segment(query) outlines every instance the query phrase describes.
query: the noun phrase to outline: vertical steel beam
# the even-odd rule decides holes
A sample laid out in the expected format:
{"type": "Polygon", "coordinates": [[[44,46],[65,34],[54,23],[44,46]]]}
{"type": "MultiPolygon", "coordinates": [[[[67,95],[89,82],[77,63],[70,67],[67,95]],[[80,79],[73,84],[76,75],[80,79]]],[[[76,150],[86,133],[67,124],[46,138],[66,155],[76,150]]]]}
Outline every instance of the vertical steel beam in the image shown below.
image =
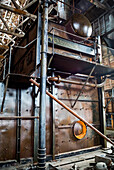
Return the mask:
{"type": "MultiPolygon", "coordinates": [[[[106,122],[105,113],[103,107],[104,103],[103,105],[103,96],[104,98],[102,88],[98,88],[98,93],[99,107],[99,112],[100,124],[100,128],[101,134],[102,132],[105,136],[106,134],[106,122]]],[[[101,143],[103,147],[106,147],[106,142],[102,137],[101,139],[101,143]]],[[[98,83],[101,83],[101,78],[96,79],[98,80],[98,83]]]]}
{"type": "Polygon", "coordinates": [[[44,0],[43,5],[43,13],[42,36],[42,41],[41,58],[41,83],[40,100],[40,107],[39,124],[39,140],[38,157],[38,169],[41,170],[39,169],[45,170],[46,158],[46,81],[47,75],[46,71],[47,65],[47,57],[48,41],[48,0],[44,0]]]}
{"type": "Polygon", "coordinates": [[[5,79],[6,73],[6,57],[3,62],[4,62],[4,66],[3,69],[4,67],[3,74],[3,81],[5,79]]]}
{"type": "MultiPolygon", "coordinates": [[[[9,75],[6,80],[6,85],[5,86],[3,98],[1,108],[1,112],[3,112],[4,102],[5,104],[6,92],[8,87],[9,79],[9,75]]],[[[9,46],[9,57],[8,70],[8,74],[10,74],[11,66],[11,43],[9,46]]]]}
{"type": "MultiPolygon", "coordinates": [[[[39,4],[38,13],[38,17],[37,32],[37,38],[36,53],[36,68],[37,66],[40,62],[40,50],[41,36],[41,24],[42,26],[41,19],[41,11],[40,7],[41,8],[39,4]]],[[[38,129],[39,125],[39,121],[38,119],[34,119],[34,162],[37,162],[38,146],[39,141],[38,138],[39,131],[38,129]]],[[[34,109],[34,116],[39,116],[39,112],[38,114],[36,107],[35,109],[35,95],[33,100],[34,107],[33,105],[34,109]]],[[[35,86],[33,88],[35,94],[36,94],[36,90],[37,90],[35,86]]],[[[40,71],[39,69],[37,76],[39,77],[40,75],[40,71]]]]}
{"type": "MultiPolygon", "coordinates": [[[[105,136],[106,134],[106,121],[105,106],[104,91],[104,87],[100,88],[98,88],[98,92],[99,106],[99,112],[101,131],[105,136]]],[[[102,63],[102,57],[101,44],[101,40],[99,35],[98,38],[98,46],[99,46],[97,50],[97,51],[99,55],[99,63],[103,64],[102,63]]],[[[101,141],[101,145],[102,143],[103,147],[107,147],[107,145],[106,140],[102,138],[101,141]]],[[[101,77],[98,78],[98,83],[101,83],[101,77]]]]}
{"type": "MultiPolygon", "coordinates": [[[[17,119],[16,134],[16,158],[19,163],[20,161],[20,146],[21,138],[20,140],[21,134],[21,119],[17,119]]],[[[22,90],[18,89],[16,91],[16,116],[21,116],[21,91],[22,90]]]]}
{"type": "Polygon", "coordinates": [[[42,26],[41,15],[41,7],[39,4],[38,13],[38,17],[37,30],[37,42],[36,55],[36,64],[37,66],[40,62],[40,50],[41,36],[41,30],[42,26]]]}
{"type": "MultiPolygon", "coordinates": [[[[54,161],[55,159],[55,102],[51,97],[51,106],[52,120],[52,157],[54,161]]],[[[55,95],[55,86],[54,82],[52,82],[51,87],[51,92],[54,97],[55,95]]],[[[53,69],[52,71],[52,77],[54,77],[55,76],[54,71],[53,69]]]]}

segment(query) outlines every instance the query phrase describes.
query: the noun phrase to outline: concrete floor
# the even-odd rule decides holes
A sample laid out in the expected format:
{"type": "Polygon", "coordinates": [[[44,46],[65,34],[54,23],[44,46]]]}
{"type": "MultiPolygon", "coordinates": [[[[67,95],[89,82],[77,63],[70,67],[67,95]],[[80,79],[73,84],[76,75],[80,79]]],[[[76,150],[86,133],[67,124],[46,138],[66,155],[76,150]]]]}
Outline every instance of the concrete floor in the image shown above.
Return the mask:
{"type": "Polygon", "coordinates": [[[96,154],[98,156],[103,155],[103,156],[107,155],[103,152],[106,150],[102,149],[99,149],[99,150],[83,154],[77,155],[78,156],[73,156],[69,157],[56,160],[57,161],[49,162],[49,164],[50,164],[54,167],[59,170],[71,170],[74,165],[78,167],[80,169],[78,170],[83,170],[87,168],[89,165],[90,167],[90,163],[95,163],[95,158],[96,154]]]}

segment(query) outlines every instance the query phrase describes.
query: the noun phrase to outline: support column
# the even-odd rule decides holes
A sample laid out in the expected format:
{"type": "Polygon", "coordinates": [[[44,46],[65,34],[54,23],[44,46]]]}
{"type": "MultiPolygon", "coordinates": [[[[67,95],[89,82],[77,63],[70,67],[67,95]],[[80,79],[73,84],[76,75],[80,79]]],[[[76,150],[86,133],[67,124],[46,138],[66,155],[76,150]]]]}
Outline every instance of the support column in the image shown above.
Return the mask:
{"type": "Polygon", "coordinates": [[[39,140],[38,157],[38,169],[41,170],[45,170],[46,158],[46,86],[47,70],[47,58],[48,42],[48,0],[44,0],[43,5],[43,17],[42,34],[42,41],[41,58],[41,84],[40,89],[41,87],[40,96],[40,107],[39,124],[39,140]]]}
{"type": "Polygon", "coordinates": [[[41,36],[41,30],[42,26],[41,13],[41,7],[39,4],[38,13],[38,17],[37,30],[37,41],[36,54],[36,67],[40,62],[40,50],[41,36]]]}
{"type": "MultiPolygon", "coordinates": [[[[106,134],[106,117],[104,109],[104,93],[102,88],[98,88],[98,93],[99,107],[99,111],[100,125],[100,130],[105,136],[106,134]]],[[[107,146],[106,141],[104,138],[101,138],[101,143],[103,147],[106,147],[107,146]]],[[[101,78],[98,78],[98,83],[101,83],[101,78]]]]}
{"type": "MultiPolygon", "coordinates": [[[[16,156],[17,162],[20,162],[20,151],[21,137],[21,119],[17,119],[17,120],[16,124],[17,122],[16,129],[16,156]]],[[[21,91],[22,90],[18,89],[16,91],[16,116],[21,116],[21,91]]]]}
{"type": "MultiPolygon", "coordinates": [[[[106,134],[106,121],[105,106],[104,91],[104,87],[100,88],[98,88],[98,92],[99,106],[99,112],[101,131],[105,136],[106,134]]],[[[101,44],[101,40],[99,35],[98,37],[98,43],[99,49],[98,47],[97,51],[99,55],[99,63],[102,64],[102,57],[101,44]]],[[[103,147],[107,147],[107,143],[105,139],[102,138],[101,141],[101,143],[103,147]]],[[[101,77],[98,78],[98,83],[101,83],[101,77]]]]}
{"type": "MultiPolygon", "coordinates": [[[[40,62],[40,51],[41,35],[41,24],[42,26],[41,19],[41,8],[39,5],[38,12],[38,17],[37,32],[37,38],[36,53],[36,69],[37,67],[37,66],[40,62]]],[[[39,140],[38,141],[39,132],[38,127],[39,129],[39,121],[38,119],[34,119],[34,162],[37,162],[38,146],[39,140]]],[[[35,100],[35,94],[33,99],[34,109],[34,116],[39,116],[39,109],[37,110],[35,102],[37,102],[37,100],[35,100]]],[[[33,87],[34,94],[38,93],[37,92],[37,88],[35,87],[33,87]]],[[[38,70],[37,77],[41,76],[40,75],[40,70],[38,70]]]]}
{"type": "MultiPolygon", "coordinates": [[[[54,161],[55,159],[55,102],[51,97],[51,107],[52,121],[52,157],[54,161]]],[[[52,82],[51,87],[51,92],[54,97],[55,95],[55,84],[54,83],[56,82],[52,82]]],[[[55,76],[54,71],[53,69],[52,71],[52,77],[54,77],[55,76]]]]}

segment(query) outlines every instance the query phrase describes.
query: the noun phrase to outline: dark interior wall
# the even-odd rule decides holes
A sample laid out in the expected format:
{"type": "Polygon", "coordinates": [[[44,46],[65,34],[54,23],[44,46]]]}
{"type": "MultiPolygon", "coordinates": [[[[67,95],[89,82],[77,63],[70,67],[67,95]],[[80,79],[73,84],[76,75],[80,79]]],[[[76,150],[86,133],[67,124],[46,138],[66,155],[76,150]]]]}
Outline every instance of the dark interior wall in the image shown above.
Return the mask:
{"type": "MultiPolygon", "coordinates": [[[[0,161],[2,161],[16,159],[16,120],[0,120],[0,161]]],[[[21,144],[20,157],[23,158],[33,157],[33,137],[34,137],[33,133],[33,129],[34,125],[33,124],[33,120],[22,120],[21,123],[21,137],[20,135],[21,140],[21,144]]],[[[16,108],[16,89],[14,89],[8,88],[6,94],[6,98],[4,107],[4,111],[2,115],[7,117],[10,116],[10,117],[15,116],[17,115],[16,108]]],[[[25,90],[21,90],[21,115],[24,116],[31,116],[34,114],[33,112],[32,95],[31,97],[32,88],[29,88],[25,90]]],[[[0,91],[1,95],[0,100],[0,104],[2,100],[2,91],[0,91]]]]}

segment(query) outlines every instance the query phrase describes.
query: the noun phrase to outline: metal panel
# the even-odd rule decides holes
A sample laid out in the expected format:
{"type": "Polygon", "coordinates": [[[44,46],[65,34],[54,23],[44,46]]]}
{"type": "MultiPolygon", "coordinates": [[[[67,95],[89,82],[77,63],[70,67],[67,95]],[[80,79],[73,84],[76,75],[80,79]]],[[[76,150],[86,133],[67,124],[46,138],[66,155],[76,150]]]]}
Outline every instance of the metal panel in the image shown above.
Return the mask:
{"type": "MultiPolygon", "coordinates": [[[[33,141],[34,136],[33,133],[34,125],[33,127],[34,120],[25,120],[21,122],[21,150],[20,157],[22,158],[33,157],[33,148],[34,150],[33,146],[34,140],[33,141]]],[[[32,99],[33,90],[32,87],[26,90],[22,90],[21,101],[21,108],[22,116],[33,116],[34,112],[33,104],[32,99]]]]}
{"type": "MultiPolygon", "coordinates": [[[[0,161],[10,160],[15,159],[16,153],[16,120],[0,120],[0,161]]],[[[2,116],[15,116],[15,111],[16,105],[15,101],[16,97],[16,91],[13,89],[9,89],[8,87],[6,94],[6,98],[4,106],[4,113],[2,113],[2,116]]],[[[0,103],[2,100],[2,96],[0,96],[0,103]]],[[[0,90],[0,94],[2,94],[1,92],[0,90]]]]}
{"type": "MultiPolygon", "coordinates": [[[[14,67],[14,73],[29,74],[35,70],[36,58],[36,44],[35,42],[29,50],[26,50],[26,54],[25,52],[23,56],[21,54],[22,57],[16,64],[14,67]]],[[[18,58],[19,53],[16,57],[18,58]]]]}
{"type": "MultiPolygon", "coordinates": [[[[94,49],[92,48],[78,43],[70,41],[66,39],[59,37],[55,35],[54,36],[54,45],[56,45],[60,47],[66,48],[66,49],[71,51],[71,50],[84,53],[89,55],[94,56],[95,54],[94,53],[94,49]]],[[[48,42],[52,44],[53,42],[53,36],[54,35],[50,34],[48,36],[48,42]]]]}
{"type": "MultiPolygon", "coordinates": [[[[2,161],[16,159],[16,120],[0,120],[0,161],[2,161]]],[[[21,148],[20,157],[23,158],[33,157],[33,147],[34,139],[33,141],[34,135],[33,131],[34,129],[33,124],[34,120],[22,120],[21,123],[21,148]]],[[[21,106],[21,110],[22,116],[33,116],[33,107],[32,92],[32,87],[25,90],[22,90],[21,106]]],[[[8,88],[6,95],[6,98],[4,108],[4,113],[1,115],[4,116],[15,116],[16,114],[16,91],[17,90],[8,88]]],[[[2,97],[3,96],[0,96],[0,102],[2,97]]]]}
{"type": "MultiPolygon", "coordinates": [[[[78,119],[77,119],[67,111],[55,102],[55,147],[56,145],[55,150],[56,154],[57,154],[70,151],[70,152],[78,149],[86,148],[98,145],[100,144],[100,137],[93,131],[89,128],[87,128],[87,133],[85,137],[81,140],[78,140],[74,137],[72,129],[73,125],[78,119]]],[[[85,87],[85,89],[79,99],[84,101],[78,101],[76,105],[73,109],[76,112],[94,126],[99,129],[100,124],[99,120],[98,101],[97,89],[91,88],[89,87],[85,87]]],[[[58,84],[60,85],[56,85],[56,91],[55,95],[57,95],[58,99],[61,99],[67,106],[71,107],[71,106],[74,102],[78,93],[81,88],[81,86],[77,85],[70,85],[63,83],[58,84]]],[[[47,143],[47,149],[49,149],[51,139],[48,138],[47,143]]],[[[49,124],[50,120],[46,123],[49,124]]]]}
{"type": "Polygon", "coordinates": [[[96,67],[92,75],[100,76],[110,74],[114,72],[114,69],[112,68],[106,67],[108,66],[100,65],[100,64],[87,61],[83,60],[84,59],[79,59],[74,56],[69,56],[69,57],[67,56],[56,53],[56,55],[55,53],[53,59],[51,63],[51,67],[55,68],[60,71],[67,72],[69,72],[73,74],[79,73],[88,75],[93,67],[94,67],[95,64],[96,66],[96,67]]]}

